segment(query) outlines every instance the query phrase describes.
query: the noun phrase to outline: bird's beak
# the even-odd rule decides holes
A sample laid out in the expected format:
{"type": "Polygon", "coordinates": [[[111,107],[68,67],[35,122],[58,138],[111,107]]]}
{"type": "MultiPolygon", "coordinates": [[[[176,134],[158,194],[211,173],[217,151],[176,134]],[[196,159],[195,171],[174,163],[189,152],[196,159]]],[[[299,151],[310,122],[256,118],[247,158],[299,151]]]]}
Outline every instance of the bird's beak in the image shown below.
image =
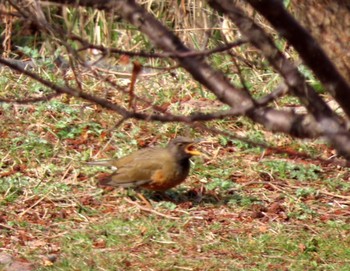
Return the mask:
{"type": "Polygon", "coordinates": [[[196,150],[194,145],[196,144],[193,143],[186,146],[188,147],[185,148],[185,152],[192,155],[193,156],[198,156],[203,154],[200,151],[196,150]]]}

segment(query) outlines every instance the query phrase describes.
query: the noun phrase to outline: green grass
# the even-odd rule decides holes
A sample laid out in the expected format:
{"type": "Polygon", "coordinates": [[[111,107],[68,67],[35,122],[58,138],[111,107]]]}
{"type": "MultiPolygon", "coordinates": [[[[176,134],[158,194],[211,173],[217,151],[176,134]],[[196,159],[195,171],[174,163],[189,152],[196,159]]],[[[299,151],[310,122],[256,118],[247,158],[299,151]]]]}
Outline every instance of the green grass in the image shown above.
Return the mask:
{"type": "MultiPolygon", "coordinates": [[[[349,232],[348,207],[350,203],[348,182],[350,174],[348,169],[297,155],[278,154],[237,138],[241,137],[257,142],[305,153],[313,157],[330,158],[334,151],[321,141],[301,141],[279,134],[272,134],[244,117],[238,117],[208,122],[208,126],[228,132],[237,136],[232,138],[224,134],[215,134],[179,123],[165,123],[128,120],[116,127],[121,118],[117,114],[72,97],[61,96],[47,102],[23,105],[0,103],[0,252],[11,252],[14,256],[35,263],[38,270],[301,270],[349,270],[349,232]],[[186,182],[161,196],[145,191],[144,195],[149,199],[154,207],[153,211],[143,209],[133,191],[103,189],[95,185],[101,174],[111,170],[83,165],[86,161],[120,157],[145,146],[164,145],[177,134],[205,140],[199,147],[206,155],[193,159],[191,175],[186,182]],[[52,263],[44,260],[53,255],[58,258],[52,263]]],[[[201,86],[181,69],[173,69],[173,74],[165,73],[138,79],[135,94],[145,99],[136,101],[137,111],[145,113],[157,113],[151,105],[160,106],[171,113],[189,115],[196,111],[210,112],[227,109],[227,105],[216,103],[214,95],[201,86]]],[[[235,49],[235,53],[243,56],[250,66],[240,63],[240,69],[246,85],[255,98],[271,92],[281,80],[248,45],[235,49]]],[[[0,70],[0,96],[8,98],[25,98],[42,95],[48,91],[32,80],[6,70],[0,70]]],[[[81,77],[83,90],[128,108],[129,95],[85,70],[81,77]]],[[[234,85],[243,86],[230,55],[222,53],[210,56],[208,61],[217,68],[227,73],[234,85]]],[[[44,67],[35,72],[60,84],[65,84],[60,73],[50,72],[50,62],[43,62],[44,67]]],[[[121,49],[126,47],[125,37],[136,31],[132,28],[125,30],[125,36],[115,30],[111,43],[121,49]]],[[[296,98],[285,96],[272,105],[298,107],[299,103],[296,98]]],[[[141,45],[137,49],[154,50],[141,34],[128,45],[141,45]]],[[[173,61],[140,59],[142,63],[158,66],[174,66],[173,61]]],[[[128,83],[114,75],[110,79],[121,88],[128,83]]],[[[38,51],[23,47],[24,54],[39,58],[38,51]]],[[[301,68],[313,85],[319,84],[310,72],[301,68]]],[[[188,42],[198,46],[201,37],[193,36],[188,42]]],[[[87,35],[93,33],[94,19],[87,26],[87,35]]],[[[78,33],[80,27],[74,24],[72,30],[78,33]]],[[[68,82],[75,86],[73,75],[68,82]]],[[[99,26],[109,23],[107,17],[99,26]]],[[[208,48],[218,45],[210,43],[208,48]]],[[[70,16],[79,16],[73,12],[70,16]]]]}
{"type": "MultiPolygon", "coordinates": [[[[222,135],[214,135],[189,128],[182,124],[168,123],[151,123],[128,120],[116,129],[112,129],[119,118],[115,113],[93,109],[89,104],[73,98],[66,104],[64,96],[45,103],[17,106],[1,105],[2,118],[1,123],[2,143],[0,147],[2,175],[0,179],[0,224],[7,226],[0,234],[2,247],[35,263],[39,270],[263,270],[347,270],[349,233],[346,210],[349,187],[343,180],[349,177],[349,170],[301,158],[290,158],[286,155],[266,153],[259,147],[222,135]],[[130,192],[104,190],[96,186],[97,180],[104,168],[83,166],[86,161],[121,156],[151,143],[163,145],[174,135],[183,135],[206,139],[200,147],[207,155],[195,159],[187,182],[167,192],[168,199],[145,191],[145,196],[151,200],[155,212],[142,210],[136,204],[143,204],[130,192]],[[57,256],[57,261],[47,267],[42,260],[52,254],[57,256]]],[[[208,124],[254,141],[269,143],[278,146],[285,146],[314,155],[329,154],[329,149],[320,141],[305,143],[265,131],[241,116],[235,120],[222,120],[208,124]]],[[[182,73],[181,90],[175,100],[173,90],[177,86],[160,84],[165,78],[144,79],[143,87],[155,92],[157,104],[169,103],[174,113],[193,112],[197,108],[190,102],[202,99],[210,111],[213,97],[204,91],[191,91],[192,82],[182,73]],[[162,86],[162,91],[152,88],[152,86],[162,86]],[[187,91],[184,82],[190,84],[187,91]]],[[[127,105],[127,100],[118,94],[115,98],[127,105]]],[[[91,84],[98,88],[89,91],[99,93],[101,86],[91,84]]],[[[141,88],[137,95],[143,95],[141,88]]]]}
{"type": "MultiPolygon", "coordinates": [[[[274,223],[267,228],[262,227],[255,227],[253,223],[246,221],[244,227],[233,219],[223,218],[219,221],[212,221],[205,218],[201,220],[195,219],[188,216],[182,216],[180,220],[172,221],[149,215],[147,217],[133,213],[130,217],[117,215],[83,229],[74,231],[62,238],[62,254],[66,256],[63,260],[56,264],[54,270],[64,270],[68,267],[72,270],[98,270],[102,265],[114,270],[122,270],[126,268],[130,270],[144,269],[169,270],[188,268],[199,270],[225,270],[234,268],[248,270],[278,270],[283,267],[289,270],[345,270],[350,250],[346,246],[350,238],[342,235],[349,230],[349,226],[343,223],[321,223],[313,224],[308,228],[287,227],[279,223],[274,223]],[[334,262],[330,259],[340,259],[334,262]]],[[[52,271],[52,267],[39,269],[52,271]]],[[[232,211],[224,207],[224,211],[232,211]]]]}

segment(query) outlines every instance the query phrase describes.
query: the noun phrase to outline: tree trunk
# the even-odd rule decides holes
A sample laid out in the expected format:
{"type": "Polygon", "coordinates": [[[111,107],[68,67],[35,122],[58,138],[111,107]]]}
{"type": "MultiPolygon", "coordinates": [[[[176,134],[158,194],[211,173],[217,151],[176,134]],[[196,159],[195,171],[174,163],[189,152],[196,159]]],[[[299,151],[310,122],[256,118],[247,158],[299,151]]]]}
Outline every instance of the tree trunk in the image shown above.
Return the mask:
{"type": "Polygon", "coordinates": [[[319,0],[315,1],[293,0],[291,3],[292,11],[297,19],[312,35],[319,43],[336,66],[346,81],[350,84],[350,2],[345,0],[319,0]]]}

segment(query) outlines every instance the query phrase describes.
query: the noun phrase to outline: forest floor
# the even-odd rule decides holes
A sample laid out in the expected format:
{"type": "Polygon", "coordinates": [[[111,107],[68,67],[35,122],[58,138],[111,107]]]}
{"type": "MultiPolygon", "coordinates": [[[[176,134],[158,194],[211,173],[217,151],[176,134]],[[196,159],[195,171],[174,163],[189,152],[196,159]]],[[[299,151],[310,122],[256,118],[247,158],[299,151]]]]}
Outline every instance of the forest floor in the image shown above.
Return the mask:
{"type": "MultiPolygon", "coordinates": [[[[219,129],[234,135],[220,134],[181,124],[127,120],[116,126],[120,118],[117,114],[82,100],[61,96],[46,102],[21,105],[0,103],[0,270],[304,270],[350,270],[350,174],[348,169],[330,160],[336,152],[321,140],[299,140],[267,131],[243,117],[239,117],[205,123],[206,127],[219,129]],[[153,207],[148,209],[131,191],[97,187],[97,180],[107,171],[102,168],[83,165],[86,161],[120,157],[145,146],[164,145],[177,134],[202,139],[198,147],[205,155],[193,159],[191,172],[186,182],[168,191],[166,198],[144,190],[153,207]],[[241,137],[278,148],[281,153],[272,148],[265,149],[236,137],[241,137]]],[[[136,93],[170,112],[186,114],[200,110],[207,111],[225,108],[213,96],[185,77],[175,78],[157,77],[138,81],[136,93]]],[[[3,89],[0,94],[12,98],[46,94],[41,86],[16,74],[2,73],[3,89]]],[[[82,86],[93,94],[100,94],[119,104],[127,103],[127,96],[101,84],[91,84],[82,86]]],[[[284,100],[280,107],[299,108],[297,101],[292,98],[284,100]]],[[[146,111],[150,108],[139,102],[137,110],[146,111]]]]}

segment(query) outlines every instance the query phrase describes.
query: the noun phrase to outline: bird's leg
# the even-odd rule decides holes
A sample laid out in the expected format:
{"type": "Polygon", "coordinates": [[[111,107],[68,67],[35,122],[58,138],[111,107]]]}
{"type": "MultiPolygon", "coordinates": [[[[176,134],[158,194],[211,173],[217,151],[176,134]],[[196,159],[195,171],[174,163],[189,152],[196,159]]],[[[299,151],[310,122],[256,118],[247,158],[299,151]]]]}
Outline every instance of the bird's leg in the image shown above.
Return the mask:
{"type": "Polygon", "coordinates": [[[145,196],[140,192],[136,191],[136,195],[144,204],[145,202],[145,204],[149,209],[153,209],[153,207],[149,200],[145,198],[145,196]]]}
{"type": "Polygon", "coordinates": [[[147,208],[152,209],[153,209],[153,207],[149,200],[143,195],[139,188],[138,188],[131,189],[127,189],[128,193],[127,193],[130,198],[130,196],[134,196],[138,199],[142,201],[141,202],[145,204],[147,208]],[[132,190],[132,194],[130,193],[132,190]]]}

